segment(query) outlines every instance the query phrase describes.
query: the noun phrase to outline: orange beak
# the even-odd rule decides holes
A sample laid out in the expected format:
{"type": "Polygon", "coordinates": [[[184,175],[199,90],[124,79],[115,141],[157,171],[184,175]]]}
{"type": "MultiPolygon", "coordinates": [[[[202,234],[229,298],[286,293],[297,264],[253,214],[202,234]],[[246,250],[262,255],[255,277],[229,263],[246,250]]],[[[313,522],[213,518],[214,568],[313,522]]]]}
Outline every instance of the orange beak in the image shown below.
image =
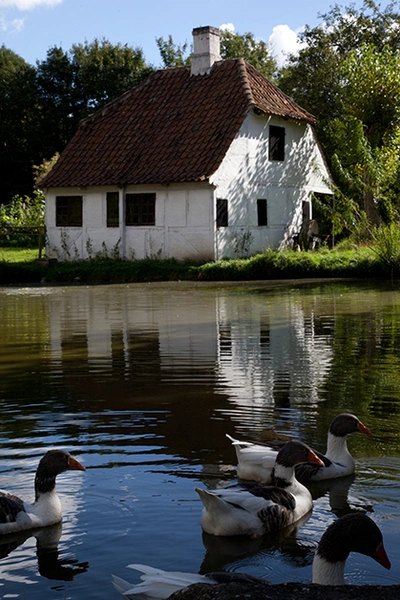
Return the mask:
{"type": "Polygon", "coordinates": [[[324,466],[324,462],[316,455],[314,451],[310,450],[308,457],[308,462],[316,464],[322,466],[324,466]]]}
{"type": "Polygon", "coordinates": [[[375,554],[371,557],[387,569],[391,569],[391,564],[384,547],[383,543],[381,543],[376,550],[375,554]]]}
{"type": "Polygon", "coordinates": [[[79,470],[84,471],[86,470],[85,467],[74,458],[71,455],[69,459],[68,469],[71,470],[79,470]]]}
{"type": "Polygon", "coordinates": [[[358,427],[358,432],[363,433],[369,435],[371,435],[371,432],[363,423],[359,422],[358,427]]]}

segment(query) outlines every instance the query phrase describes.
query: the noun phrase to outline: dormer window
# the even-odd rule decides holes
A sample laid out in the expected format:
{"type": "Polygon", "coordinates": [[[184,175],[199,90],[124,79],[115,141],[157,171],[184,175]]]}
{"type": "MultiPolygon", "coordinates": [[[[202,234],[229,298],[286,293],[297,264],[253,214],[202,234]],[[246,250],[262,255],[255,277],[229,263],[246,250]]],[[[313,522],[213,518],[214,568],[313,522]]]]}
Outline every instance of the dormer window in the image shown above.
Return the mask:
{"type": "Polygon", "coordinates": [[[269,125],[269,160],[274,161],[284,161],[285,147],[285,128],[279,126],[269,125]]]}

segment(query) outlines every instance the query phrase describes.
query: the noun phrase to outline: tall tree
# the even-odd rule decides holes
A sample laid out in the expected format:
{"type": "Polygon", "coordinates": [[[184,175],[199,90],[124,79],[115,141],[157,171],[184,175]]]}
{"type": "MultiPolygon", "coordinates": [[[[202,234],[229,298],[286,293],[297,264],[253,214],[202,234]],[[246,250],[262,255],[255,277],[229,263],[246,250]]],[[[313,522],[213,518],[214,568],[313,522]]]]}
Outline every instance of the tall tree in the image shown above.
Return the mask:
{"type": "Polygon", "coordinates": [[[92,41],[94,42],[74,45],[67,53],[60,47],[49,48],[46,60],[37,64],[37,78],[47,123],[46,138],[53,154],[61,151],[72,136],[80,120],[142,81],[154,70],[146,64],[142,50],[119,44],[114,45],[105,39],[92,41]]]}
{"type": "Polygon", "coordinates": [[[297,56],[291,56],[285,69],[280,73],[278,85],[301,105],[319,118],[318,134],[330,166],[342,191],[349,195],[349,201],[355,200],[374,224],[393,210],[399,179],[398,168],[398,133],[397,116],[399,97],[397,87],[396,56],[400,48],[400,14],[397,9],[399,2],[391,2],[383,9],[372,0],[364,0],[362,7],[358,9],[353,5],[342,7],[336,5],[326,14],[320,15],[322,23],[314,28],[306,27],[302,37],[303,47],[297,56]]]}
{"type": "Polygon", "coordinates": [[[346,189],[350,181],[353,196],[365,211],[370,222],[378,224],[381,217],[387,219],[393,216],[393,208],[400,209],[396,195],[399,193],[398,181],[400,174],[400,60],[397,52],[388,47],[380,51],[368,44],[364,44],[358,49],[352,51],[342,65],[342,95],[343,109],[341,117],[332,121],[327,128],[334,159],[332,167],[346,189]]]}
{"type": "Polygon", "coordinates": [[[400,30],[398,26],[400,15],[395,9],[398,2],[390,2],[382,12],[374,0],[364,0],[362,7],[358,9],[353,5],[342,7],[336,4],[328,13],[320,15],[321,24],[313,28],[306,26],[300,37],[303,46],[298,54],[289,56],[287,65],[279,74],[278,85],[301,105],[322,120],[340,115],[342,106],[341,89],[341,66],[351,52],[366,44],[373,46],[379,51],[386,47],[396,50],[400,48],[400,30]]]}
{"type": "Polygon", "coordinates": [[[36,83],[36,73],[35,68],[26,63],[22,58],[3,45],[0,49],[0,176],[1,180],[0,193],[0,203],[8,203],[14,195],[22,195],[29,194],[32,190],[34,182],[34,165],[40,162],[44,153],[43,140],[41,134],[41,112],[40,99],[36,83]]]}

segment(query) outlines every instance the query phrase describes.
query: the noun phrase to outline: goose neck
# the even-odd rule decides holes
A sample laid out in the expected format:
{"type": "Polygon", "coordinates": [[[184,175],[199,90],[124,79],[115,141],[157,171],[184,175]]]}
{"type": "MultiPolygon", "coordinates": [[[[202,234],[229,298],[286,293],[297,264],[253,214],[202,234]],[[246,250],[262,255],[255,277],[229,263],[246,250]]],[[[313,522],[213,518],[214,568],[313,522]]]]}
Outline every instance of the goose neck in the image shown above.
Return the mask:
{"type": "Polygon", "coordinates": [[[317,553],[314,559],[312,569],[312,583],[327,585],[344,585],[344,575],[345,561],[330,562],[323,558],[317,553]]]}

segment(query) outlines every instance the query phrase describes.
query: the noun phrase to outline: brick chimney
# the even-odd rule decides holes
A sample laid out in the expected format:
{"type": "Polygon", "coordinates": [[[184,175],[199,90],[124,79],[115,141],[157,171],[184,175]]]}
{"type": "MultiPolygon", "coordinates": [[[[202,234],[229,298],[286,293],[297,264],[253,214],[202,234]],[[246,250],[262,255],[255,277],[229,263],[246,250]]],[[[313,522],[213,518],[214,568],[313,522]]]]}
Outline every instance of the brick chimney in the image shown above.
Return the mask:
{"type": "Polygon", "coordinates": [[[219,29],[211,26],[206,26],[193,29],[192,33],[193,37],[193,53],[191,65],[191,75],[201,75],[209,73],[214,62],[221,60],[220,51],[220,38],[219,29]]]}

